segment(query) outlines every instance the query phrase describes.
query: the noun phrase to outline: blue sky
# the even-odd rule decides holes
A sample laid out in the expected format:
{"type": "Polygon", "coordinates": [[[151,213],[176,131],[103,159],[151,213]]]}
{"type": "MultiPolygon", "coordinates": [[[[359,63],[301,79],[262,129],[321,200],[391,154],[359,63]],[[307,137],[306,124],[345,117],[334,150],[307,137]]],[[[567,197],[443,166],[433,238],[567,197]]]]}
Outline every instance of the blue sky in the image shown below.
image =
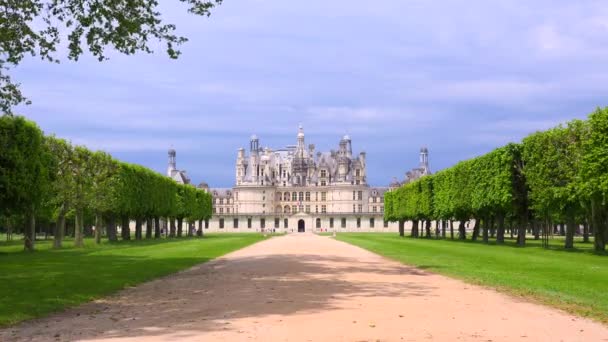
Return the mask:
{"type": "Polygon", "coordinates": [[[182,47],[182,58],[170,61],[159,44],[156,54],[128,56],[111,53],[109,61],[101,63],[87,56],[76,63],[67,61],[55,66],[32,58],[14,70],[14,77],[34,104],[18,108],[19,112],[38,122],[45,131],[95,149],[104,149],[122,160],[141,164],[164,173],[166,169],[168,147],[177,149],[178,168],[187,170],[195,184],[205,180],[213,187],[228,187],[234,184],[234,163],[238,147],[247,147],[250,134],[257,133],[263,146],[278,147],[294,143],[299,122],[304,126],[307,143],[315,143],[318,151],[336,148],[341,135],[350,134],[355,152],[367,151],[369,183],[383,186],[417,165],[419,146],[428,145],[432,170],[439,170],[534,132],[574,118],[583,118],[597,106],[608,106],[608,7],[604,1],[466,1],[394,0],[381,1],[337,0],[331,1],[225,0],[207,19],[190,15],[174,1],[164,2],[162,12],[167,21],[177,23],[178,32],[191,40],[182,47]]]}

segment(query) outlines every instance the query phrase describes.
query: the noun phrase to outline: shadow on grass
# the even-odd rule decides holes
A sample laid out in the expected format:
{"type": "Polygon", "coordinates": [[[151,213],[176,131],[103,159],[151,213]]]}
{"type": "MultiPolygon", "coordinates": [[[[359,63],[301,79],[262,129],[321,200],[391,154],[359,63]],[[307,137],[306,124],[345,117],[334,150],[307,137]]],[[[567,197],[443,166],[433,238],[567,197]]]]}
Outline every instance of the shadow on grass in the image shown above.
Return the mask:
{"type": "Polygon", "coordinates": [[[426,241],[442,241],[452,243],[478,245],[517,248],[535,248],[550,251],[570,253],[578,253],[601,256],[608,256],[608,251],[600,252],[595,251],[594,248],[593,242],[589,242],[575,241],[573,249],[567,249],[557,243],[563,244],[563,237],[559,237],[555,239],[551,239],[548,247],[542,247],[542,240],[528,239],[527,238],[525,246],[519,246],[516,240],[506,237],[504,244],[499,244],[493,239],[486,243],[479,239],[476,241],[471,240],[468,236],[466,240],[445,238],[445,239],[428,238],[424,237],[415,238],[410,236],[405,236],[401,238],[417,241],[419,240],[426,241]],[[576,247],[584,244],[585,248],[576,247]]]}

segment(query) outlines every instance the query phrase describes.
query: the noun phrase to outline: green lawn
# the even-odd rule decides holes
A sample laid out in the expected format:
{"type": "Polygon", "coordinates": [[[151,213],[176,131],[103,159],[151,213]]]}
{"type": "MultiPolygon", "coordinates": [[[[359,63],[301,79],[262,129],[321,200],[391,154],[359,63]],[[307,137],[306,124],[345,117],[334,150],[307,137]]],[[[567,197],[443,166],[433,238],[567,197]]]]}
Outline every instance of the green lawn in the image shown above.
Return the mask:
{"type": "Polygon", "coordinates": [[[73,249],[71,240],[66,242],[66,248],[59,250],[51,250],[51,241],[37,241],[37,251],[33,253],[23,252],[22,241],[0,242],[0,284],[2,284],[0,299],[0,326],[39,316],[100,297],[124,288],[158,277],[169,274],[212,259],[264,239],[260,234],[208,234],[204,238],[149,240],[113,243],[105,243],[96,247],[92,240],[85,240],[86,249],[73,249]]]}
{"type": "Polygon", "coordinates": [[[339,233],[336,239],[356,245],[381,255],[424,269],[464,280],[468,282],[488,286],[510,294],[521,296],[563,309],[576,314],[608,323],[608,256],[593,253],[591,244],[576,243],[577,249],[573,251],[566,251],[558,247],[562,245],[563,239],[554,239],[551,243],[552,247],[548,250],[541,248],[539,241],[528,241],[528,247],[524,248],[515,247],[512,241],[508,241],[506,246],[487,245],[477,242],[463,242],[457,241],[402,238],[396,234],[368,233],[339,233]]]}

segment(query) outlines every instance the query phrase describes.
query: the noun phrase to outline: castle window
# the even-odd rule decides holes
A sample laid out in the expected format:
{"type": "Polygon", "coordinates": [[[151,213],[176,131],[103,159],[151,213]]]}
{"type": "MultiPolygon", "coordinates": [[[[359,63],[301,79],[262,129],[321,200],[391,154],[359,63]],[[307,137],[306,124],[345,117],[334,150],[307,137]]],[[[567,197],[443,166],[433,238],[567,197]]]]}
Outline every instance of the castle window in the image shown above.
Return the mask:
{"type": "Polygon", "coordinates": [[[265,220],[266,219],[262,218],[260,220],[260,225],[263,230],[265,227],[265,220]]]}
{"type": "Polygon", "coordinates": [[[315,205],[315,213],[318,213],[318,205],[315,205]]]}
{"type": "Polygon", "coordinates": [[[220,214],[223,214],[223,208],[220,208],[220,214]]]}
{"type": "Polygon", "coordinates": [[[326,186],[327,184],[325,180],[322,180],[321,182],[321,186],[326,186]]]}
{"type": "Polygon", "coordinates": [[[361,213],[362,211],[362,206],[360,203],[358,206],[358,212],[361,213]]]}
{"type": "Polygon", "coordinates": [[[346,218],[341,218],[341,228],[346,228],[346,218]]]}
{"type": "Polygon", "coordinates": [[[360,169],[356,169],[355,173],[356,175],[356,177],[360,177],[360,169]]]}
{"type": "Polygon", "coordinates": [[[360,185],[360,181],[358,180],[356,180],[355,184],[358,185],[360,185]]]}
{"type": "Polygon", "coordinates": [[[285,200],[283,201],[289,201],[289,192],[285,192],[284,195],[283,199],[285,200]]]}
{"type": "Polygon", "coordinates": [[[316,220],[316,227],[317,229],[321,228],[321,220],[322,219],[318,218],[316,220]]]}
{"type": "Polygon", "coordinates": [[[326,201],[326,192],[321,192],[321,201],[326,201]]]}
{"type": "Polygon", "coordinates": [[[353,213],[357,212],[356,211],[356,206],[354,203],[352,206],[353,209],[352,210],[353,213]]]}
{"type": "Polygon", "coordinates": [[[356,198],[356,191],[353,191],[353,194],[352,199],[355,200],[356,198]]]}
{"type": "Polygon", "coordinates": [[[370,228],[374,228],[375,223],[375,219],[373,217],[369,219],[369,224],[370,228]]]}
{"type": "Polygon", "coordinates": [[[248,218],[247,222],[247,226],[248,228],[252,228],[252,219],[250,218],[248,218]]]}
{"type": "Polygon", "coordinates": [[[358,191],[358,200],[363,200],[363,191],[358,191]]]}
{"type": "Polygon", "coordinates": [[[224,219],[222,218],[220,219],[219,220],[219,228],[222,229],[224,228],[224,219]]]}
{"type": "Polygon", "coordinates": [[[310,213],[310,209],[311,209],[310,205],[306,205],[306,213],[310,213]]]}
{"type": "Polygon", "coordinates": [[[327,212],[326,207],[326,205],[322,205],[321,207],[321,211],[322,213],[326,213],[327,212]]]}
{"type": "Polygon", "coordinates": [[[301,205],[299,207],[299,212],[304,212],[304,207],[305,206],[301,205]]]}
{"type": "Polygon", "coordinates": [[[288,219],[284,219],[284,228],[288,228],[288,219]]]}
{"type": "Polygon", "coordinates": [[[293,205],[292,207],[292,211],[293,213],[297,213],[297,206],[293,205]]]}
{"type": "Polygon", "coordinates": [[[279,192],[276,194],[277,198],[278,201],[282,201],[282,194],[283,193],[279,192]]]}
{"type": "Polygon", "coordinates": [[[212,209],[213,214],[216,214],[216,209],[214,206],[212,209]]]}
{"type": "Polygon", "coordinates": [[[378,207],[374,206],[373,205],[372,210],[374,213],[377,212],[377,208],[378,207]]]}
{"type": "Polygon", "coordinates": [[[310,196],[310,192],[306,192],[305,195],[305,199],[306,201],[310,201],[311,200],[310,196]]]}
{"type": "Polygon", "coordinates": [[[304,201],[304,194],[303,192],[299,192],[299,201],[304,201]]]}
{"type": "Polygon", "coordinates": [[[373,197],[372,201],[375,203],[377,202],[377,197],[373,197]]]}
{"type": "Polygon", "coordinates": [[[284,213],[290,213],[290,211],[291,211],[289,206],[287,205],[285,206],[284,207],[284,213]]]}
{"type": "Polygon", "coordinates": [[[361,228],[361,219],[359,216],[356,221],[357,223],[357,228],[361,228]]]}
{"type": "Polygon", "coordinates": [[[327,171],[323,169],[322,171],[321,169],[321,178],[325,178],[327,175],[327,171]]]}
{"type": "Polygon", "coordinates": [[[219,203],[221,206],[223,203],[223,198],[220,198],[219,203]]]}
{"type": "Polygon", "coordinates": [[[329,219],[330,228],[334,228],[334,219],[332,218],[329,219]]]}
{"type": "Polygon", "coordinates": [[[297,194],[298,193],[294,192],[292,194],[292,201],[295,201],[293,202],[297,201],[297,194]]]}
{"type": "Polygon", "coordinates": [[[234,219],[233,220],[233,228],[236,228],[234,229],[238,228],[238,219],[236,218],[234,219]]]}
{"type": "Polygon", "coordinates": [[[318,192],[315,192],[315,201],[318,201],[318,192]]]}
{"type": "Polygon", "coordinates": [[[275,218],[274,223],[274,228],[276,229],[280,228],[280,220],[279,218],[275,218]]]}
{"type": "Polygon", "coordinates": [[[383,212],[383,206],[380,206],[380,212],[383,212]]]}

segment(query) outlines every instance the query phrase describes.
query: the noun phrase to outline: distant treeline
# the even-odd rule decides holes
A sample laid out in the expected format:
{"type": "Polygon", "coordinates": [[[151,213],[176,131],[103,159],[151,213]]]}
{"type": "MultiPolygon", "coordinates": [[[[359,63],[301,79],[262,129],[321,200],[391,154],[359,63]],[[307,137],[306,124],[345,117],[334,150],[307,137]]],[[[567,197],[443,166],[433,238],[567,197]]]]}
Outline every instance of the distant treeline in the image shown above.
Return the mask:
{"type": "Polygon", "coordinates": [[[518,245],[524,245],[527,231],[533,232],[536,238],[547,238],[555,224],[566,224],[565,248],[573,248],[575,234],[582,225],[584,238],[587,242],[590,233],[594,236],[595,251],[604,251],[608,235],[608,108],[598,109],[585,120],[574,120],[546,131],[530,134],[520,144],[512,143],[476,158],[460,162],[452,167],[409,183],[385,194],[385,220],[400,221],[400,234],[404,235],[404,221],[412,221],[412,236],[431,236],[431,221],[437,221],[436,232],[444,237],[447,224],[458,220],[458,238],[466,239],[465,222],[474,221],[471,239],[477,240],[481,234],[483,240],[487,242],[490,235],[495,236],[497,243],[503,243],[506,228],[516,232],[518,245]]]}
{"type": "Polygon", "coordinates": [[[74,146],[65,140],[50,136],[45,136],[36,124],[19,116],[4,115],[0,117],[0,226],[7,230],[8,236],[13,232],[23,232],[26,251],[34,249],[37,222],[53,228],[54,246],[60,248],[66,229],[66,222],[73,222],[73,233],[76,246],[82,246],[84,233],[94,234],[98,243],[104,235],[111,241],[117,241],[117,221],[121,226],[122,240],[131,240],[130,221],[135,221],[135,239],[143,238],[142,226],[145,222],[145,238],[160,238],[161,218],[171,223],[170,236],[182,236],[182,222],[199,222],[198,236],[202,234],[201,221],[211,217],[211,195],[190,185],[180,185],[171,179],[144,167],[118,161],[103,151],[93,152],[81,146],[74,146]]]}

